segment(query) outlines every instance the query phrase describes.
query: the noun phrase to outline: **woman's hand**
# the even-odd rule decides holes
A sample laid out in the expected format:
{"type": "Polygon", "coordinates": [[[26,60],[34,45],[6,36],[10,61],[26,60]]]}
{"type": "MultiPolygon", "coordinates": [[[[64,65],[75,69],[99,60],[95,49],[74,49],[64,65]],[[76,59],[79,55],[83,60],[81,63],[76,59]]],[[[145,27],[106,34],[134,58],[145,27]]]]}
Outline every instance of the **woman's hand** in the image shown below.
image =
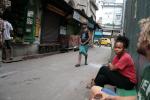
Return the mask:
{"type": "Polygon", "coordinates": [[[109,63],[108,66],[110,69],[110,70],[114,70],[114,67],[112,63],[109,63]]]}

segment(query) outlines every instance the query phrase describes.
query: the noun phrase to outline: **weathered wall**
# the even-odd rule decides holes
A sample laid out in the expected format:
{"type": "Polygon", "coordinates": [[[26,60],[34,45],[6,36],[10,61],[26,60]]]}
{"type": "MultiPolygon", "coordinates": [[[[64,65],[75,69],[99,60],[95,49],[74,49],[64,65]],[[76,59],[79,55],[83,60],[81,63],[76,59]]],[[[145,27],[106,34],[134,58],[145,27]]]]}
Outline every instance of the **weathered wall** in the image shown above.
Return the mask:
{"type": "Polygon", "coordinates": [[[134,59],[136,64],[137,70],[138,76],[139,74],[138,78],[140,77],[143,69],[143,66],[147,64],[147,63],[146,59],[138,54],[137,55],[136,48],[138,33],[140,32],[139,25],[138,23],[140,19],[145,18],[149,16],[150,16],[150,0],[127,0],[126,5],[125,19],[124,24],[124,30],[125,34],[130,40],[129,52],[130,52],[134,59]]]}

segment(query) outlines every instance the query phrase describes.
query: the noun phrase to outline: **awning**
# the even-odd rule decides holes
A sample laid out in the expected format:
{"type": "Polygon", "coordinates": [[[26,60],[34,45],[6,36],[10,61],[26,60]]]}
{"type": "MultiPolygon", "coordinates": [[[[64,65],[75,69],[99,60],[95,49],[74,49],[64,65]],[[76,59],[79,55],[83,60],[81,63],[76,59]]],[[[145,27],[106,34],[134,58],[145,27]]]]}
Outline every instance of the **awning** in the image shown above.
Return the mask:
{"type": "Polygon", "coordinates": [[[64,0],[48,0],[44,3],[46,3],[48,9],[63,16],[65,16],[73,12],[73,8],[67,4],[64,0]]]}
{"type": "Polygon", "coordinates": [[[76,10],[74,10],[73,17],[73,18],[81,23],[89,22],[87,21],[89,20],[85,19],[87,18],[82,15],[76,10]]]}
{"type": "Polygon", "coordinates": [[[47,7],[47,9],[58,14],[62,16],[65,16],[66,14],[67,13],[62,10],[50,4],[48,4],[47,7]]]}

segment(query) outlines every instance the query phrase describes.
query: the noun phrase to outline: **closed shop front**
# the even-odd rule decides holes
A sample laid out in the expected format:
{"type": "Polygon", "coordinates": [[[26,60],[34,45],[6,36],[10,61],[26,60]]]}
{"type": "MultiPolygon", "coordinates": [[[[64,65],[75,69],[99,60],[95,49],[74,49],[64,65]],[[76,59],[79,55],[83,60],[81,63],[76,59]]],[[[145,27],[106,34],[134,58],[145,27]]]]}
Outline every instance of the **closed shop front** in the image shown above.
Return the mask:
{"type": "Polygon", "coordinates": [[[58,37],[60,29],[60,26],[61,16],[59,16],[59,15],[48,10],[46,10],[45,12],[44,10],[44,15],[42,29],[41,39],[41,43],[50,43],[57,42],[58,37]]]}

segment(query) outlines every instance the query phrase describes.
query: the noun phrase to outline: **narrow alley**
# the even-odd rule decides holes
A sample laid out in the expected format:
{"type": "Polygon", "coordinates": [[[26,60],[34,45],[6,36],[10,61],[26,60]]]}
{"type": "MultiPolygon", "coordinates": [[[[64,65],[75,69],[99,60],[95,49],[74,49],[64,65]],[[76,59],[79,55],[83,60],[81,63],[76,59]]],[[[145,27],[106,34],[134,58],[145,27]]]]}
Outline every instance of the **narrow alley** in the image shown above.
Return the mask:
{"type": "Polygon", "coordinates": [[[111,48],[109,47],[105,47],[101,47],[91,48],[89,51],[89,55],[88,64],[87,66],[83,65],[82,66],[77,68],[73,66],[76,65],[78,52],[75,52],[71,51],[67,53],[58,54],[41,58],[37,59],[33,59],[19,62],[9,63],[3,64],[1,68],[0,69],[0,100],[87,100],[89,95],[89,89],[85,88],[90,81],[96,75],[100,65],[107,63],[110,57],[111,53],[111,48]]]}

